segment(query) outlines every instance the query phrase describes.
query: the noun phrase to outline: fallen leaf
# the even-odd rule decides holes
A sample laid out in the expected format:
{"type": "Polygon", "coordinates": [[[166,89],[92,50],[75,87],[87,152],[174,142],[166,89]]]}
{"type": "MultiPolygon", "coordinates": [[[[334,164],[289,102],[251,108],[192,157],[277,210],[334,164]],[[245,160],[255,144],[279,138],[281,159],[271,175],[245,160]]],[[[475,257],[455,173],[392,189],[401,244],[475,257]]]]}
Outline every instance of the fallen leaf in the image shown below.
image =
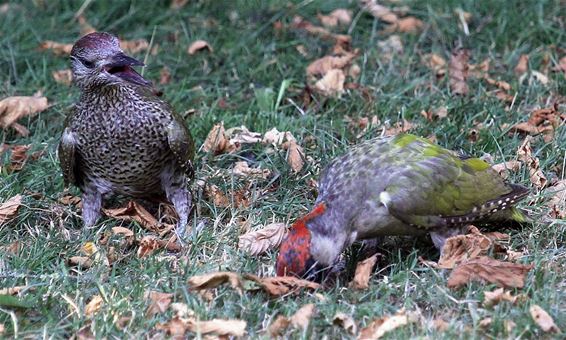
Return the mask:
{"type": "Polygon", "coordinates": [[[531,183],[537,187],[537,188],[541,189],[547,185],[547,180],[544,174],[540,168],[539,159],[533,156],[532,155],[532,150],[530,144],[532,137],[528,135],[523,142],[519,147],[517,152],[518,160],[523,162],[529,170],[530,178],[531,183]]]}
{"type": "Polygon", "coordinates": [[[484,256],[463,262],[453,270],[446,285],[450,288],[458,288],[473,280],[479,280],[495,284],[501,287],[508,287],[523,288],[525,281],[525,277],[529,271],[533,268],[532,264],[526,265],[500,261],[484,256]]]}
{"type": "Polygon", "coordinates": [[[385,40],[376,42],[380,52],[380,56],[382,56],[384,60],[389,61],[393,60],[393,59],[398,57],[403,54],[404,48],[401,39],[398,35],[391,35],[385,40]]]}
{"type": "Polygon", "coordinates": [[[120,43],[120,47],[126,52],[130,54],[135,54],[148,50],[150,46],[149,45],[148,41],[145,39],[137,39],[133,40],[121,40],[120,43]]]}
{"type": "Polygon", "coordinates": [[[219,123],[220,124],[215,124],[211,130],[208,134],[203,144],[202,148],[204,152],[212,152],[215,154],[219,154],[225,151],[228,144],[228,140],[225,135],[225,131],[223,122],[219,123]]]}
{"type": "Polygon", "coordinates": [[[550,212],[550,217],[558,219],[562,219],[566,218],[566,180],[561,180],[556,182],[553,186],[547,188],[546,192],[551,195],[550,199],[545,205],[549,208],[550,212]]]}
{"type": "Polygon", "coordinates": [[[491,326],[492,322],[493,321],[491,317],[487,317],[479,321],[479,327],[486,329],[490,326],[491,326]]]}
{"type": "Polygon", "coordinates": [[[534,110],[531,114],[527,122],[522,122],[514,125],[510,131],[515,132],[521,132],[533,135],[542,134],[545,142],[550,143],[554,138],[555,129],[564,124],[566,120],[566,114],[561,114],[558,110],[558,105],[556,104],[549,108],[534,110]]]}
{"type": "Polygon", "coordinates": [[[160,71],[160,77],[159,84],[161,85],[165,85],[170,83],[171,79],[171,74],[169,68],[165,66],[160,71]]]}
{"type": "Polygon", "coordinates": [[[444,58],[436,54],[432,53],[431,54],[427,54],[423,56],[423,63],[430,69],[434,72],[437,78],[439,78],[443,77],[446,73],[446,62],[444,58]]]}
{"type": "Polygon", "coordinates": [[[329,71],[334,70],[341,70],[351,65],[352,61],[357,57],[357,53],[348,53],[342,56],[326,56],[318,59],[314,61],[307,66],[306,71],[307,76],[325,76],[329,71]]]}
{"type": "Polygon", "coordinates": [[[438,262],[439,268],[448,269],[454,268],[457,265],[468,260],[480,257],[488,254],[493,247],[494,243],[489,237],[480,233],[473,233],[471,234],[454,236],[447,239],[443,247],[440,258],[438,262]]]}
{"type": "Polygon", "coordinates": [[[348,333],[354,336],[357,332],[357,326],[355,321],[351,316],[346,314],[342,312],[337,312],[333,318],[332,323],[341,327],[348,333]]]}
{"type": "Polygon", "coordinates": [[[388,7],[378,4],[376,0],[361,0],[360,2],[364,10],[368,12],[376,18],[388,23],[396,23],[399,19],[397,15],[391,11],[388,7]]]}
{"type": "Polygon", "coordinates": [[[325,74],[322,78],[315,83],[314,89],[321,94],[328,97],[334,97],[339,95],[344,92],[344,85],[346,77],[343,71],[339,69],[332,69],[325,74]]]}
{"type": "Polygon", "coordinates": [[[267,331],[272,338],[275,338],[281,335],[287,329],[290,324],[290,319],[282,315],[278,315],[274,322],[271,323],[268,328],[267,331]]]}
{"type": "Polygon", "coordinates": [[[175,10],[179,9],[183,7],[187,4],[189,0],[172,0],[170,6],[171,9],[175,9],[175,10]]]}
{"type": "Polygon", "coordinates": [[[510,334],[516,326],[516,323],[511,320],[504,320],[504,327],[506,331],[506,333],[510,334]]]}
{"type": "Polygon", "coordinates": [[[411,16],[406,17],[398,19],[397,21],[389,25],[385,30],[387,32],[413,33],[417,33],[421,31],[424,26],[424,24],[421,20],[411,16]]]}
{"type": "Polygon", "coordinates": [[[563,72],[565,77],[566,77],[566,56],[565,56],[561,58],[558,63],[553,69],[553,71],[559,72],[563,72]]]}
{"type": "Polygon", "coordinates": [[[341,9],[336,9],[327,15],[323,15],[319,14],[317,16],[323,26],[332,28],[338,25],[342,25],[345,26],[350,24],[352,20],[352,12],[349,10],[339,8],[341,9]]]}
{"type": "Polygon", "coordinates": [[[134,236],[134,232],[127,228],[118,226],[116,227],[112,227],[112,233],[116,235],[122,235],[125,237],[132,237],[134,236]]]}
{"type": "Polygon", "coordinates": [[[539,305],[533,304],[529,309],[532,318],[543,331],[549,333],[561,333],[561,331],[558,327],[554,322],[553,318],[543,309],[539,305]]]}
{"type": "Polygon", "coordinates": [[[387,136],[391,136],[410,131],[412,129],[416,127],[416,125],[406,120],[404,118],[402,122],[396,122],[394,125],[389,128],[385,128],[384,131],[384,135],[387,136]]]}
{"type": "Polygon", "coordinates": [[[195,276],[188,279],[188,283],[191,290],[197,290],[210,289],[215,288],[225,283],[229,283],[231,287],[237,291],[241,294],[243,293],[243,287],[240,275],[232,272],[215,272],[207,274],[195,276]]]}
{"type": "Polygon", "coordinates": [[[226,207],[230,206],[230,200],[218,186],[211,184],[206,184],[204,192],[206,197],[211,198],[214,205],[218,207],[226,207]]]}
{"type": "Polygon", "coordinates": [[[296,328],[299,328],[303,330],[307,330],[311,317],[315,313],[316,309],[314,304],[310,303],[305,305],[295,312],[295,314],[291,316],[290,321],[291,325],[296,328]]]}
{"type": "Polygon", "coordinates": [[[469,89],[467,82],[468,74],[468,67],[469,51],[464,49],[459,49],[454,51],[453,50],[451,57],[448,68],[449,72],[449,81],[451,90],[453,94],[458,95],[468,95],[469,89]]]}
{"type": "Polygon", "coordinates": [[[204,321],[193,319],[189,319],[188,324],[188,330],[197,334],[208,334],[212,333],[216,334],[220,336],[228,336],[243,337],[246,332],[247,322],[243,320],[227,319],[215,319],[204,321]]]}
{"type": "Polygon", "coordinates": [[[381,318],[373,320],[367,327],[361,329],[358,339],[362,340],[371,339],[378,339],[384,336],[385,334],[410,323],[417,322],[413,312],[408,314],[403,310],[399,310],[395,315],[391,316],[385,316],[381,318]]]}
{"type": "Polygon", "coordinates": [[[519,161],[512,160],[514,161],[509,161],[492,165],[491,168],[497,172],[498,172],[501,177],[506,178],[508,177],[508,173],[511,172],[515,172],[519,171],[523,164],[519,161]]]}
{"type": "Polygon", "coordinates": [[[90,317],[97,313],[101,308],[104,302],[103,298],[99,295],[94,295],[91,299],[87,304],[85,307],[85,311],[84,309],[85,316],[90,317]]]}
{"type": "Polygon", "coordinates": [[[48,40],[41,42],[41,43],[39,47],[40,50],[50,50],[56,55],[70,55],[73,45],[71,44],[66,44],[48,40]]]}
{"type": "Polygon", "coordinates": [[[21,206],[22,196],[18,194],[12,197],[1,204],[0,205],[0,226],[2,226],[10,220],[16,216],[18,208],[21,206]]]}
{"type": "Polygon", "coordinates": [[[86,269],[91,268],[93,264],[93,260],[86,256],[72,256],[74,257],[70,257],[68,261],[69,265],[73,266],[77,266],[86,269]]]}
{"type": "Polygon", "coordinates": [[[175,236],[174,236],[169,240],[164,240],[158,239],[156,236],[148,235],[142,238],[139,242],[139,247],[136,255],[140,258],[151,255],[157,250],[161,249],[165,249],[172,252],[178,252],[181,250],[181,246],[176,242],[174,242],[175,236]]]}
{"type": "Polygon", "coordinates": [[[229,147],[228,146],[229,151],[236,150],[240,149],[241,144],[252,144],[257,143],[262,141],[262,137],[261,133],[254,132],[250,131],[244,126],[232,128],[225,130],[225,136],[229,139],[228,143],[229,147]]]}
{"type": "MultiPolygon", "coordinates": [[[[0,335],[4,334],[5,332],[5,327],[3,323],[0,323],[0,335]]],[[[8,4],[5,4],[2,6],[6,5],[8,4]]]]}
{"type": "Polygon", "coordinates": [[[256,256],[265,253],[267,250],[277,248],[281,243],[287,234],[287,227],[285,223],[272,223],[261,229],[249,232],[239,237],[238,248],[253,256],[256,256]]]}
{"type": "Polygon", "coordinates": [[[244,274],[244,278],[251,281],[255,282],[261,286],[264,291],[273,296],[280,296],[299,291],[301,289],[317,289],[321,286],[319,284],[311,281],[299,279],[295,277],[288,276],[268,277],[261,278],[252,274],[244,274]]]}
{"type": "Polygon", "coordinates": [[[125,207],[114,209],[107,209],[103,208],[102,210],[106,216],[125,221],[134,221],[141,225],[144,228],[150,231],[157,232],[163,231],[160,224],[155,217],[150,214],[143,206],[134,201],[129,201],[125,207]]]}
{"type": "Polygon", "coordinates": [[[144,293],[144,299],[149,299],[150,303],[145,313],[148,318],[153,316],[156,314],[164,313],[169,307],[172,301],[173,297],[173,293],[165,293],[154,291],[149,291],[144,293]]]}
{"type": "Polygon", "coordinates": [[[98,339],[93,335],[90,323],[80,328],[75,334],[75,338],[78,340],[94,340],[98,339]]]}
{"type": "Polygon", "coordinates": [[[515,74],[518,76],[520,76],[524,74],[528,71],[528,63],[529,59],[528,55],[524,54],[523,53],[520,57],[518,62],[514,69],[515,74]]]}
{"type": "Polygon", "coordinates": [[[63,84],[68,86],[71,85],[72,81],[72,71],[69,69],[62,69],[64,70],[53,71],[52,74],[53,79],[58,83],[63,84]]]}
{"type": "Polygon", "coordinates": [[[164,331],[169,335],[170,335],[172,339],[176,340],[185,339],[185,334],[188,330],[188,325],[186,321],[179,317],[175,315],[172,319],[165,323],[156,325],[156,329],[164,331]]]}
{"type": "Polygon", "coordinates": [[[294,138],[283,143],[282,147],[287,150],[287,161],[292,170],[296,173],[300,172],[304,166],[304,162],[305,156],[302,147],[298,144],[294,138]]]}
{"type": "Polygon", "coordinates": [[[207,50],[207,51],[212,53],[213,52],[213,48],[209,45],[209,43],[203,40],[196,40],[188,47],[187,51],[189,55],[193,55],[197,53],[197,52],[201,52],[207,50]]]}
{"type": "Polygon", "coordinates": [[[31,117],[38,113],[43,111],[49,107],[47,98],[40,95],[36,96],[16,96],[4,98],[0,102],[0,128],[3,129],[14,125],[20,119],[27,116],[31,117]]]}
{"type": "Polygon", "coordinates": [[[440,318],[437,318],[433,320],[433,328],[440,332],[442,332],[446,331],[449,327],[450,324],[444,320],[440,318]]]}
{"type": "Polygon", "coordinates": [[[16,295],[20,293],[21,291],[26,290],[30,290],[34,287],[24,286],[16,286],[12,287],[0,288],[0,295],[16,295]]]}
{"type": "Polygon", "coordinates": [[[9,167],[12,172],[22,170],[26,163],[29,157],[27,153],[31,146],[32,145],[11,145],[10,167],[9,167]]]}
{"type": "Polygon", "coordinates": [[[347,35],[339,34],[335,34],[327,30],[326,28],[314,25],[298,15],[293,18],[292,23],[292,28],[297,29],[301,29],[311,34],[319,37],[326,40],[333,40],[337,45],[342,46],[348,46],[351,41],[351,37],[347,35]]]}
{"type": "Polygon", "coordinates": [[[240,161],[235,163],[232,169],[232,173],[236,176],[256,178],[261,178],[265,179],[271,176],[271,171],[268,169],[250,168],[246,161],[240,161]]]}
{"type": "Polygon", "coordinates": [[[507,301],[514,304],[522,297],[520,295],[514,296],[511,295],[510,291],[504,290],[504,288],[499,288],[490,292],[488,291],[484,292],[484,299],[483,303],[485,307],[491,307],[503,301],[507,301]]]}
{"type": "Polygon", "coordinates": [[[370,276],[375,265],[377,261],[377,254],[376,254],[362,261],[357,264],[354,277],[352,281],[349,285],[352,289],[364,290],[369,288],[369,282],[370,276]]]}

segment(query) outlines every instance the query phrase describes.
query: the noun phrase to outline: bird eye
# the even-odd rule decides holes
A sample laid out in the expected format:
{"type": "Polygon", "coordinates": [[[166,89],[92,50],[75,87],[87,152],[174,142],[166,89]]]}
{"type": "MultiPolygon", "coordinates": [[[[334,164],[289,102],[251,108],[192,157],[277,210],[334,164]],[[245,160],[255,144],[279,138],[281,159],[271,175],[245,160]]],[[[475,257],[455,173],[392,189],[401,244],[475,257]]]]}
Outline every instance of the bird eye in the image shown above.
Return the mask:
{"type": "Polygon", "coordinates": [[[95,67],[95,63],[91,61],[87,60],[83,58],[78,58],[81,63],[86,67],[89,68],[93,68],[95,67]]]}

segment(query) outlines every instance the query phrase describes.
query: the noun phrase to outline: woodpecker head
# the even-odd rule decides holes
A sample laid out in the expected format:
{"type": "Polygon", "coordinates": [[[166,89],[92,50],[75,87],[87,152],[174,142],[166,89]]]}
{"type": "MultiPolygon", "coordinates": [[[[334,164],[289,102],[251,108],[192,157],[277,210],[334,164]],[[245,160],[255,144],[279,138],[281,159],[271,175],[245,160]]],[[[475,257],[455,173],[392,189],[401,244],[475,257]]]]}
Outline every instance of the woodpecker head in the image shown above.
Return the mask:
{"type": "Polygon", "coordinates": [[[283,276],[290,275],[318,281],[322,281],[327,271],[328,267],[321,264],[316,260],[312,253],[312,233],[308,226],[308,222],[324,213],[326,209],[325,203],[321,203],[314,208],[312,212],[297,220],[292,226],[288,236],[281,245],[276,264],[276,271],[278,276],[283,276]]]}
{"type": "Polygon", "coordinates": [[[146,86],[152,85],[131,67],[136,66],[144,66],[142,62],[128,56],[122,51],[118,38],[111,34],[103,32],[95,32],[84,36],[77,41],[73,46],[70,57],[74,83],[80,88],[99,87],[110,85],[116,85],[124,83],[129,83],[146,86]]]}

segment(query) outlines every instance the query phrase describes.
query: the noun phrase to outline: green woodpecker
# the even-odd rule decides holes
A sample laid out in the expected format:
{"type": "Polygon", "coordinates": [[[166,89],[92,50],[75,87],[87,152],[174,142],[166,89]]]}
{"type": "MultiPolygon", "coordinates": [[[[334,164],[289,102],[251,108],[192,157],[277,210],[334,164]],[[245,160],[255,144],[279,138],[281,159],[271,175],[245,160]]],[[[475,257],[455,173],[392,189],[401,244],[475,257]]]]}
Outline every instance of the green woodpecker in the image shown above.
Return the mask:
{"type": "Polygon", "coordinates": [[[312,212],[296,221],[281,246],[276,265],[277,274],[310,277],[323,272],[334,264],[343,250],[355,241],[391,235],[419,235],[430,233],[433,243],[441,250],[446,238],[463,233],[467,224],[472,223],[506,219],[523,222],[527,219],[514,205],[528,194],[528,190],[522,186],[508,183],[482,159],[462,157],[427,140],[410,134],[402,134],[396,136],[373,139],[351,148],[346,154],[332,161],[323,171],[319,183],[319,194],[312,212]]]}

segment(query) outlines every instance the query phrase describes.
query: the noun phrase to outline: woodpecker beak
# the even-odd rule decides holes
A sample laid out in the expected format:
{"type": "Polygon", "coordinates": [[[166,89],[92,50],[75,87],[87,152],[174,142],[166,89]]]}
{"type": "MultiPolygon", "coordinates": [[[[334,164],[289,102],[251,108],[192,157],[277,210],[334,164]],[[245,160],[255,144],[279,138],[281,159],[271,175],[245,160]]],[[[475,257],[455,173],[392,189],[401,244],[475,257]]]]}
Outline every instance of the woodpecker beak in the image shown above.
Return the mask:
{"type": "Polygon", "coordinates": [[[151,85],[151,82],[145,79],[137,72],[131,66],[144,66],[144,63],[134,58],[128,56],[121,52],[119,53],[111,57],[109,61],[104,66],[104,70],[109,73],[122,79],[129,82],[140,85],[147,86],[151,85]]]}

